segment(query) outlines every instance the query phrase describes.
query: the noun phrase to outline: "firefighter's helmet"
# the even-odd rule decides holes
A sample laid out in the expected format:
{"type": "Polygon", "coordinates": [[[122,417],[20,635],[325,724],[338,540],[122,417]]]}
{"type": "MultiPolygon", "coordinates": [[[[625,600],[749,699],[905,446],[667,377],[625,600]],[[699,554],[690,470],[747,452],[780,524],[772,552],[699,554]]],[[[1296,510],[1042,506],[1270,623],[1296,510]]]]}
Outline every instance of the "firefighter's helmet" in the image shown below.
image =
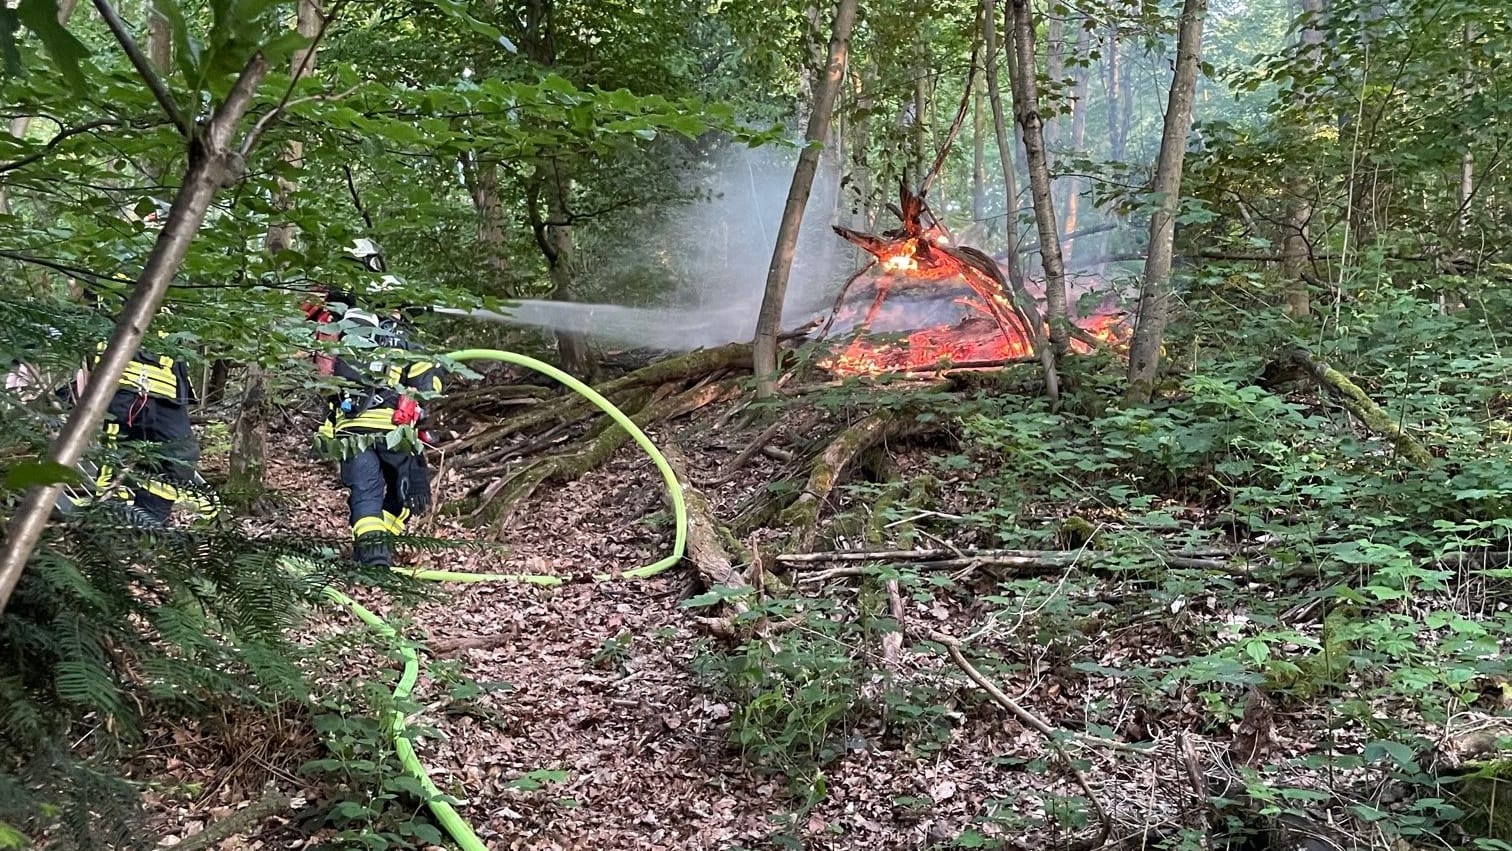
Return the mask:
{"type": "Polygon", "coordinates": [[[369,271],[381,274],[386,272],[386,265],[381,252],[374,240],[359,237],[348,250],[349,256],[361,264],[369,271]]]}

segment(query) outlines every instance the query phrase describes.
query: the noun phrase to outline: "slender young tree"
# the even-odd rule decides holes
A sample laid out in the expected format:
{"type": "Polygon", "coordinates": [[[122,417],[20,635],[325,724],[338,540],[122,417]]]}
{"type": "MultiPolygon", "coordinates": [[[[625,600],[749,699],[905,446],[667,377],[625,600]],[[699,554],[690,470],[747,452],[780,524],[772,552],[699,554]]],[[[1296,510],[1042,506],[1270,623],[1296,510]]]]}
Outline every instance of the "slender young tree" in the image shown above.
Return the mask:
{"type": "MultiPolygon", "coordinates": [[[[200,126],[190,123],[108,0],[95,0],[95,5],[143,81],[186,140],[189,164],[157,239],[88,382],[49,451],[47,460],[60,467],[74,467],[98,432],[110,400],[144,336],[207,213],[219,188],[239,178],[246,156],[276,112],[262,118],[237,148],[235,134],[269,68],[262,50],[253,51],[227,95],[200,126]]],[[[4,610],[44,530],[63,484],[33,486],[11,518],[0,560],[0,611],[4,610]]]]}
{"type": "Polygon", "coordinates": [[[1036,352],[1044,369],[1047,395],[1053,399],[1059,399],[1059,378],[1055,356],[1047,345],[1040,314],[1027,290],[1019,249],[1019,239],[1017,199],[1018,192],[1013,159],[1013,140],[1008,131],[999,84],[996,23],[997,15],[997,0],[983,0],[983,40],[987,97],[993,116],[994,129],[1005,185],[1005,212],[1008,243],[1005,254],[1008,278],[1013,296],[1031,331],[1036,352]]]}
{"type": "Polygon", "coordinates": [[[765,398],[775,393],[778,368],[777,346],[785,297],[805,206],[809,197],[846,64],[850,37],[857,13],[857,0],[838,0],[824,74],[816,93],[805,136],[805,145],[799,156],[779,227],[767,276],[764,294],[757,320],[754,342],[754,371],[757,378],[757,396],[765,398]]]}
{"type": "MultiPolygon", "coordinates": [[[[260,363],[251,362],[246,365],[245,383],[236,418],[232,425],[226,494],[234,502],[247,507],[257,506],[262,500],[266,487],[269,405],[267,395],[267,374],[260,363]]],[[[291,79],[298,80],[313,74],[318,56],[318,40],[323,28],[323,16],[315,0],[299,0],[296,13],[296,32],[308,42],[305,46],[293,52],[290,64],[291,79]]],[[[289,222],[273,222],[265,235],[265,248],[273,258],[294,248],[295,227],[289,222]]],[[[298,188],[294,178],[278,177],[275,207],[286,211],[292,208],[292,197],[298,188]]],[[[302,167],[304,160],[304,143],[298,139],[291,139],[285,145],[282,158],[295,171],[302,167]]]]}
{"type": "Polygon", "coordinates": [[[1057,362],[1069,349],[1070,332],[1067,299],[1067,288],[1045,142],[1045,125],[1041,114],[1036,76],[1037,68],[1032,13],[1028,0],[1011,0],[1006,15],[1015,46],[1009,66],[1013,85],[1015,118],[1022,132],[1045,281],[1045,305],[1051,350],[1057,362]]]}
{"type": "Polygon", "coordinates": [[[1149,247],[1145,264],[1136,325],[1130,349],[1128,379],[1124,398],[1131,404],[1147,404],[1152,398],[1165,326],[1168,318],[1169,282],[1173,256],[1175,218],[1179,208],[1182,173],[1188,134],[1191,128],[1202,35],[1208,0],[1184,0],[1180,21],[1176,62],[1170,90],[1153,190],[1158,205],[1151,217],[1149,247]]]}

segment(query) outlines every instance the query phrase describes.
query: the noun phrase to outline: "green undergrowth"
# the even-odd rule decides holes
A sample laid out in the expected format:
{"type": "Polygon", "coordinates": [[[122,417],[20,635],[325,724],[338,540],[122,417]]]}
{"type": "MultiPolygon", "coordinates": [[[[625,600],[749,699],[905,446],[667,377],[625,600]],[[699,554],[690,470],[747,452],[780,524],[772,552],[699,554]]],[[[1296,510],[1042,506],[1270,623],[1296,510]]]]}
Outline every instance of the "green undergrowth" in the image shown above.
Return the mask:
{"type": "MultiPolygon", "coordinates": [[[[896,627],[876,600],[876,583],[896,578],[914,616],[944,610],[954,634],[971,636],[977,666],[1031,704],[1048,685],[1071,698],[1086,733],[1136,742],[1180,729],[1224,745],[1241,736],[1248,709],[1274,719],[1251,756],[1234,762],[1212,793],[1212,832],[1228,842],[1279,842],[1290,833],[1320,831],[1337,843],[1368,836],[1424,847],[1508,848],[1502,775],[1446,769],[1458,731],[1502,715],[1512,674],[1504,649],[1512,639],[1512,413],[1512,359],[1499,348],[1509,304],[1443,315],[1428,302],[1395,297],[1342,314],[1334,328],[1237,317],[1226,348],[1210,345],[1225,318],[1213,310],[1213,326],[1179,328],[1168,352],[1178,365],[1153,406],[1123,407],[1119,363],[1084,357],[1066,369],[1072,391],[1059,403],[983,390],[930,408],[960,441],[904,474],[937,497],[924,517],[886,481],[851,482],[831,526],[852,542],[868,529],[888,529],[887,546],[970,546],[1058,551],[1067,567],[1032,573],[985,566],[960,574],[913,564],[874,564],[819,596],[771,600],[752,613],[770,632],[727,651],[709,647],[702,668],[736,703],[731,739],[753,766],[793,778],[802,811],[824,797],[826,773],[849,749],[887,742],[910,759],[925,759],[983,701],[931,644],[911,641],[903,672],[884,670],[877,659],[879,635],[896,627]],[[1274,374],[1271,356],[1298,341],[1357,382],[1435,456],[1432,465],[1415,467],[1301,377],[1274,374]],[[1168,554],[1221,562],[1167,563],[1168,554]]],[[[1073,830],[1073,816],[1003,806],[984,811],[960,833],[960,847],[987,847],[1018,830],[1073,830]]],[[[1201,838],[1190,824],[1159,847],[1194,847],[1201,838]]],[[[1054,773],[1057,769],[1026,759],[1016,770],[1054,773]]],[[[832,408],[856,403],[837,390],[832,408]]]]}

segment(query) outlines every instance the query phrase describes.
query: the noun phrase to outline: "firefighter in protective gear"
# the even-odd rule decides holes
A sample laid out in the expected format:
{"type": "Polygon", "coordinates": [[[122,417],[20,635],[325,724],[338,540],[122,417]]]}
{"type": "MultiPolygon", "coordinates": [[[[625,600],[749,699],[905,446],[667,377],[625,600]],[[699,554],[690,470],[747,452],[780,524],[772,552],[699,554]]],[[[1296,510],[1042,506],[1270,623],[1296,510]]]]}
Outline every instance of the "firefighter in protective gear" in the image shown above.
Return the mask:
{"type": "MultiPolygon", "coordinates": [[[[119,386],[109,404],[102,443],[108,450],[132,442],[146,444],[132,474],[123,479],[120,495],[157,523],[166,523],[175,504],[183,501],[203,517],[215,514],[215,503],[196,491],[196,465],[201,451],[192,429],[188,406],[197,399],[184,361],[140,348],[120,379],[119,386]]],[[[100,465],[95,483],[102,493],[117,483],[118,475],[109,463],[100,465]]],[[[106,344],[101,343],[98,351],[103,352],[106,344]]],[[[98,353],[89,366],[98,362],[98,353]]]]}
{"type": "Polygon", "coordinates": [[[334,448],[340,459],[340,476],[349,493],[348,504],[354,544],[353,559],[365,565],[385,567],[393,563],[393,537],[404,533],[407,520],[428,510],[431,498],[429,476],[419,424],[424,415],[421,403],[441,390],[440,370],[433,364],[407,355],[411,347],[399,316],[382,316],[357,308],[347,293],[328,293],[323,307],[305,312],[313,321],[325,320],[322,331],[334,326],[340,339],[352,346],[352,355],[330,359],[331,372],[348,386],[329,400],[327,416],[320,429],[321,442],[334,448]]]}

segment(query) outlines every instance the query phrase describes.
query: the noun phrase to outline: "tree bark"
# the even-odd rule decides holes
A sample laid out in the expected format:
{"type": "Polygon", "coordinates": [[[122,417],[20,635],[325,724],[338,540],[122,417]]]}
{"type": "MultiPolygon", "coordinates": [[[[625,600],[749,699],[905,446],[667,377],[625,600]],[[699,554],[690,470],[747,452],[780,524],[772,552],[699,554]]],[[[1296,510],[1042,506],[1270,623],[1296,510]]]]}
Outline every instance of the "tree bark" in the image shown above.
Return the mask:
{"type": "MultiPolygon", "coordinates": [[[[1284,218],[1281,248],[1281,264],[1285,285],[1283,294],[1284,312],[1295,319],[1305,317],[1311,314],[1311,298],[1305,278],[1310,260],[1310,244],[1309,225],[1313,215],[1311,182],[1303,175],[1287,183],[1286,192],[1290,199],[1284,218]]],[[[1304,19],[1300,37],[1302,48],[1302,61],[1307,64],[1309,72],[1316,73],[1320,68],[1325,34],[1322,27],[1327,10],[1327,0],[1301,0],[1301,9],[1304,19]]],[[[1303,134],[1311,136],[1310,126],[1303,134]]]]}
{"type": "MultiPolygon", "coordinates": [[[[1068,150],[1073,155],[1081,155],[1085,140],[1089,78],[1090,30],[1084,26],[1079,26],[1076,47],[1077,66],[1073,73],[1074,77],[1070,121],[1070,135],[1068,150]]],[[[1061,231],[1065,241],[1064,253],[1071,265],[1075,267],[1074,250],[1074,235],[1077,231],[1081,190],[1081,181],[1073,176],[1064,176],[1062,180],[1064,188],[1064,223],[1061,231]]]]}
{"type": "Polygon", "coordinates": [[[1008,245],[1005,254],[1008,279],[1013,296],[1030,327],[1036,353],[1043,367],[1047,395],[1052,399],[1059,399],[1059,378],[1056,360],[1046,343],[1041,315],[1027,291],[1019,248],[1017,220],[1017,185],[1012,154],[1013,148],[1002,104],[997,63],[996,0],[983,0],[983,40],[988,101],[993,115],[994,130],[1005,184],[1005,210],[1008,245]]]}
{"type": "Polygon", "coordinates": [[[1174,225],[1179,206],[1182,173],[1187,140],[1192,121],[1193,104],[1207,0],[1184,0],[1180,21],[1176,62],[1167,107],[1153,190],[1160,203],[1151,217],[1149,251],[1145,265],[1136,326],[1131,344],[1126,402],[1146,405],[1152,398],[1168,311],[1169,282],[1174,246],[1174,225]]]}
{"type": "MultiPolygon", "coordinates": [[[[570,198],[573,177],[571,167],[551,150],[542,151],[529,191],[528,207],[535,238],[548,265],[548,273],[553,285],[552,297],[570,301],[574,290],[571,263],[575,248],[572,225],[570,198]],[[545,192],[546,219],[540,218],[540,192],[545,192]]],[[[527,57],[541,66],[549,68],[555,66],[557,56],[555,40],[555,0],[528,0],[525,4],[525,35],[522,46],[527,57]]],[[[559,330],[556,334],[560,359],[564,369],[582,378],[592,379],[597,369],[584,335],[559,330]]]]}
{"type": "Polygon", "coordinates": [[[777,373],[777,345],[785,297],[803,214],[812,186],[821,150],[828,133],[831,116],[847,59],[849,39],[856,16],[857,0],[838,0],[828,52],[826,72],[818,91],[805,136],[805,145],[798,158],[768,271],[764,295],[758,316],[754,342],[757,395],[763,399],[775,393],[777,373]]]}
{"type": "Polygon", "coordinates": [[[476,217],[476,237],[483,254],[483,265],[487,280],[487,291],[500,296],[507,295],[508,253],[497,161],[480,158],[473,152],[463,152],[458,156],[465,184],[473,204],[476,217]]]}
{"type": "MultiPolygon", "coordinates": [[[[237,176],[240,155],[232,149],[232,135],[250,106],[255,91],[268,72],[267,62],[259,51],[248,60],[222,105],[214,111],[189,149],[189,166],[149,257],[121,313],[105,349],[79,399],[49,451],[47,460],[66,468],[76,464],[99,429],[109,403],[128,364],[140,346],[149,325],[219,189],[237,176]]],[[[32,487],[10,520],[0,567],[0,613],[4,609],[46,525],[62,484],[32,487]]]]}
{"type": "Polygon", "coordinates": [[[972,100],[973,126],[972,175],[972,219],[974,224],[980,224],[986,220],[986,189],[985,136],[986,126],[982,85],[979,81],[973,88],[972,100]]]}
{"type": "Polygon", "coordinates": [[[1050,347],[1057,363],[1069,349],[1069,322],[1067,308],[1067,289],[1056,215],[1052,195],[1048,160],[1037,86],[1033,20],[1028,0],[1011,0],[1010,16],[1016,49],[1010,67],[1014,91],[1014,109],[1017,122],[1022,129],[1045,281],[1046,322],[1049,330],[1050,347]]]}
{"type": "Polygon", "coordinates": [[[1109,161],[1122,162],[1126,155],[1126,136],[1121,118],[1120,105],[1124,99],[1127,84],[1124,78],[1123,60],[1119,48],[1119,26],[1116,18],[1108,34],[1106,44],[1106,65],[1105,88],[1109,145],[1108,152],[1109,161]]]}
{"type": "MultiPolygon", "coordinates": [[[[268,407],[265,371],[255,362],[247,365],[243,394],[232,429],[226,494],[234,504],[249,508],[259,504],[266,490],[268,407]]],[[[296,12],[296,31],[310,42],[294,52],[290,64],[291,77],[298,79],[312,75],[317,59],[315,41],[325,21],[315,0],[299,0],[296,12]]],[[[286,221],[270,224],[265,240],[265,247],[276,263],[279,255],[292,249],[295,237],[295,227],[286,221]]],[[[274,201],[274,207],[285,212],[292,208],[292,194],[298,189],[295,180],[281,177],[277,180],[278,194],[274,201]]],[[[303,165],[303,142],[296,139],[287,143],[283,157],[296,173],[303,165]]]]}

